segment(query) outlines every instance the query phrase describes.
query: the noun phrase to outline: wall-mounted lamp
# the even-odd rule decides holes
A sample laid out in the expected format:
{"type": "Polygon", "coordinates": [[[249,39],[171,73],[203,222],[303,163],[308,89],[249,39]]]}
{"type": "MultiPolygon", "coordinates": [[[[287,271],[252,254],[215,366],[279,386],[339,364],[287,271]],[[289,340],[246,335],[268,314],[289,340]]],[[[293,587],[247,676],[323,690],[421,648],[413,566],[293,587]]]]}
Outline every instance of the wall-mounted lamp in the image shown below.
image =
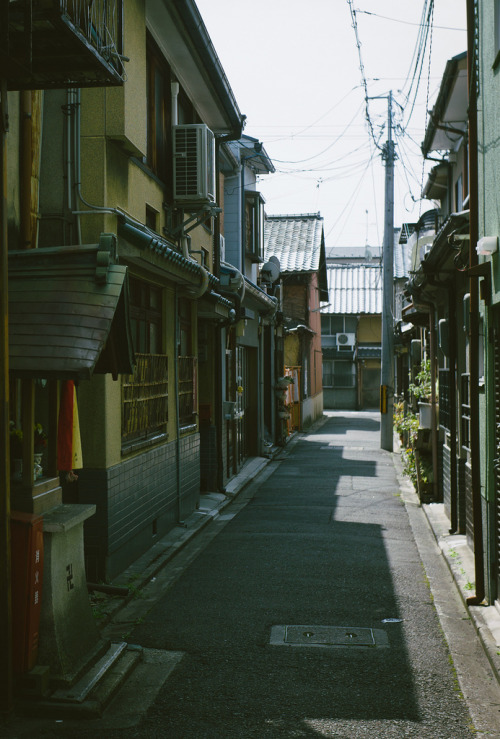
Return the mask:
{"type": "Polygon", "coordinates": [[[498,236],[494,236],[490,237],[483,237],[477,242],[476,251],[478,255],[489,256],[498,251],[498,236]]]}

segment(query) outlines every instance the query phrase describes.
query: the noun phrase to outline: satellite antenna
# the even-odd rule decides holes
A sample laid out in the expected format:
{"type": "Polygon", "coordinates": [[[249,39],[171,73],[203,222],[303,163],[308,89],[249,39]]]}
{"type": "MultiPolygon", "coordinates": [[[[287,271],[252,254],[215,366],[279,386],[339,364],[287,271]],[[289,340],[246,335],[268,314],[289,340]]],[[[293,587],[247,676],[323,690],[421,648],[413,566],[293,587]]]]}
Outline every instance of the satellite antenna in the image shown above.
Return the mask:
{"type": "Polygon", "coordinates": [[[280,275],[280,264],[279,259],[275,256],[271,256],[268,262],[263,265],[261,269],[261,279],[265,282],[272,284],[278,280],[280,275]]]}

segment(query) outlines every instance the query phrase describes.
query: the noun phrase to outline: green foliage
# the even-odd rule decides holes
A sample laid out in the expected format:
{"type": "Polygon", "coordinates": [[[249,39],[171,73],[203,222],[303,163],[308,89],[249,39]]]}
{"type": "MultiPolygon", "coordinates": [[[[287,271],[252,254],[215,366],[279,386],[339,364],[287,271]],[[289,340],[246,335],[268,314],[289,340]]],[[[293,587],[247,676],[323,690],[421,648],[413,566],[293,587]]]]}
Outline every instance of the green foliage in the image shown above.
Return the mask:
{"type": "Polygon", "coordinates": [[[420,370],[416,376],[415,383],[411,383],[409,386],[409,390],[414,397],[420,400],[425,400],[431,396],[431,363],[430,359],[422,361],[420,370]]]}
{"type": "Polygon", "coordinates": [[[402,451],[403,470],[403,474],[410,478],[410,479],[415,487],[417,484],[417,474],[415,456],[413,449],[410,447],[402,451]]]}
{"type": "Polygon", "coordinates": [[[422,483],[433,483],[433,469],[432,460],[430,455],[425,455],[421,453],[419,456],[419,478],[422,483]]]}

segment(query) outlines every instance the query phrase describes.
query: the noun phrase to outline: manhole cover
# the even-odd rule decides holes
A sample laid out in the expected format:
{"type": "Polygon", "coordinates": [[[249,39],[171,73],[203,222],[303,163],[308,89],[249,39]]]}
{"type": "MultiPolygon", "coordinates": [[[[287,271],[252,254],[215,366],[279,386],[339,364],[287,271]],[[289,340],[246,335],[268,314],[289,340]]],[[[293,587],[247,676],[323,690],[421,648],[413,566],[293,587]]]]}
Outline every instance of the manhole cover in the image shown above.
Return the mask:
{"type": "Polygon", "coordinates": [[[387,635],[384,630],[359,627],[343,627],[319,625],[310,626],[302,625],[281,625],[272,627],[270,644],[277,645],[304,647],[361,647],[368,648],[389,646],[387,635]]]}

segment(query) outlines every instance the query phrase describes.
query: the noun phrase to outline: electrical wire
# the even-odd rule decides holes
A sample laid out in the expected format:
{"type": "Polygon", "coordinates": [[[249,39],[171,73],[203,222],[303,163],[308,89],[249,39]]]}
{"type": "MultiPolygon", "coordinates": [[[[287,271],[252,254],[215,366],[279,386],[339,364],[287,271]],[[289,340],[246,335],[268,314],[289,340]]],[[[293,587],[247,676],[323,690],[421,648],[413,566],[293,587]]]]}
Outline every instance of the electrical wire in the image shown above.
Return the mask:
{"type": "Polygon", "coordinates": [[[356,14],[356,10],[354,9],[352,0],[346,0],[349,6],[353,28],[355,35],[356,45],[358,52],[359,65],[362,79],[362,85],[364,89],[365,97],[365,116],[372,141],[378,149],[382,150],[375,137],[374,129],[369,110],[369,100],[367,80],[365,74],[361,51],[361,43],[359,37],[356,14]]]}
{"type": "MultiPolygon", "coordinates": [[[[418,26],[422,26],[422,23],[418,23],[407,21],[400,19],[386,16],[366,10],[356,9],[356,12],[368,15],[395,22],[407,25],[418,26]]],[[[443,30],[464,32],[467,29],[462,28],[443,26],[435,26],[435,29],[443,30]]]]}

